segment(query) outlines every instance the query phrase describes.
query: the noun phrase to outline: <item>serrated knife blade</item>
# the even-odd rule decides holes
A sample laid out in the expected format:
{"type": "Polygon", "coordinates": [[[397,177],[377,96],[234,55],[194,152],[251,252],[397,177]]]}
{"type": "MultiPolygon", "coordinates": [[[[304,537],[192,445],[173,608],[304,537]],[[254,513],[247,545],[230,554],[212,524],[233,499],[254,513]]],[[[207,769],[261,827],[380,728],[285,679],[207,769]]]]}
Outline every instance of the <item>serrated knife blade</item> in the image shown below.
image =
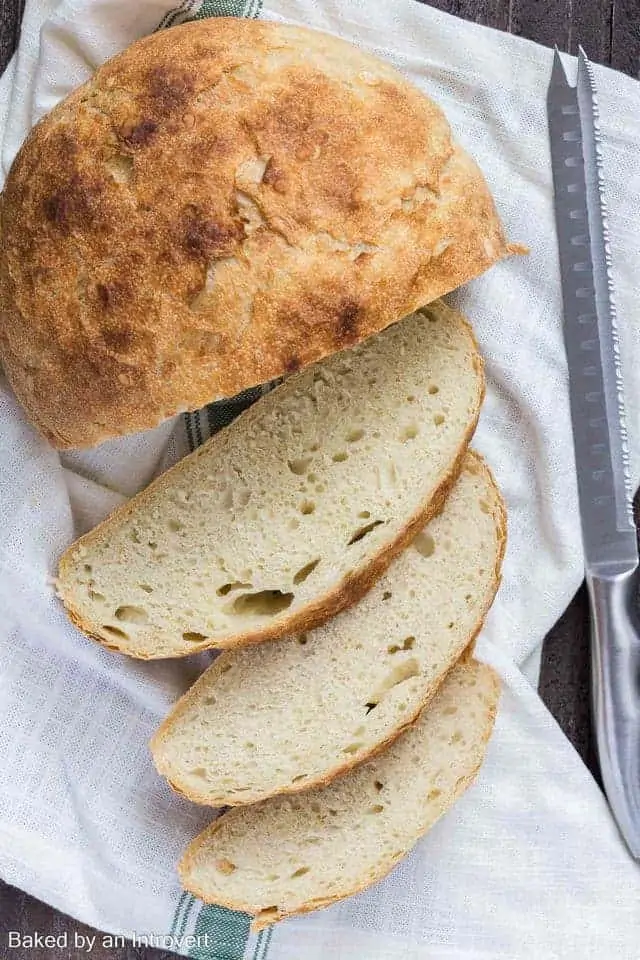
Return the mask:
{"type": "Polygon", "coordinates": [[[592,66],[580,47],[576,87],[570,85],[556,48],[547,101],[556,220],[563,301],[565,347],[569,370],[570,399],[586,577],[591,607],[594,722],[603,781],[610,806],[632,855],[640,860],[640,633],[635,602],[638,562],[637,537],[633,519],[624,397],[616,313],[611,270],[611,254],[603,192],[603,177],[598,110],[592,66]]]}

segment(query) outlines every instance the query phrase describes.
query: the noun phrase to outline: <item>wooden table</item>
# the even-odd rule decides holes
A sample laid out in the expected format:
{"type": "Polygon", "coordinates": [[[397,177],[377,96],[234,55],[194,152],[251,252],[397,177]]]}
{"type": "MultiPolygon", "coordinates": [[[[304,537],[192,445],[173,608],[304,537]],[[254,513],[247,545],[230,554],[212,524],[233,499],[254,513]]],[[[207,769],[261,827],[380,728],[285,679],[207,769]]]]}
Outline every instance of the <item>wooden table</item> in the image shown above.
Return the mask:
{"type": "MultiPolygon", "coordinates": [[[[468,19],[574,53],[580,42],[592,59],[638,77],[640,73],[640,0],[431,0],[430,5],[468,19]]],[[[585,593],[582,587],[563,617],[545,640],[540,685],[541,695],[585,761],[597,776],[597,769],[590,728],[588,644],[588,623],[585,593]]],[[[24,959],[6,951],[5,930],[16,930],[58,935],[67,931],[72,942],[74,931],[91,933],[90,929],[13,888],[0,884],[0,960],[24,959]]],[[[0,0],[0,71],[4,66],[17,40],[24,0],[0,0]]],[[[92,960],[172,960],[174,954],[130,946],[122,950],[105,950],[96,946],[91,954],[92,960]]],[[[46,950],[29,950],[29,960],[47,960],[52,954],[46,950]]],[[[57,951],[58,960],[76,960],[74,952],[57,951]]]]}

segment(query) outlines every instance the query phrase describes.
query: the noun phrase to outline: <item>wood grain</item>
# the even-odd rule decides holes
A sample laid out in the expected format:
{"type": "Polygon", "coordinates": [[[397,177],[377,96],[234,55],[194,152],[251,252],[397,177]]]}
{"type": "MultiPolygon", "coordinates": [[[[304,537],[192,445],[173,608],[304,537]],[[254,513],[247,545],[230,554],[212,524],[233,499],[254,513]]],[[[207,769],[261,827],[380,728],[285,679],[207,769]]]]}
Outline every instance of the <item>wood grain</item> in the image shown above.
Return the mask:
{"type": "Polygon", "coordinates": [[[611,27],[611,65],[616,68],[636,78],[640,77],[640,0],[613,0],[613,7],[611,27]]]}
{"type": "MultiPolygon", "coordinates": [[[[640,0],[431,0],[430,5],[461,17],[572,52],[582,43],[591,58],[638,77],[640,70],[640,0]]],[[[564,616],[545,641],[540,682],[541,695],[588,765],[597,773],[597,768],[590,729],[590,710],[588,636],[588,614],[585,594],[582,588],[564,616]]],[[[48,950],[31,950],[23,955],[18,951],[8,953],[6,935],[9,930],[56,935],[67,933],[72,943],[74,932],[93,936],[96,932],[15,889],[0,883],[0,959],[49,960],[54,955],[48,950]]],[[[24,0],[0,0],[0,72],[5,65],[17,38],[24,0]]],[[[98,933],[96,944],[90,955],[93,960],[169,960],[174,954],[129,946],[117,951],[102,949],[98,933]]],[[[55,952],[56,960],[76,960],[80,955],[75,949],[55,952]]]]}
{"type": "Polygon", "coordinates": [[[0,72],[1,74],[16,45],[19,33],[20,25],[24,8],[25,0],[0,0],[0,72]]]}
{"type": "MultiPolygon", "coordinates": [[[[443,11],[480,24],[504,31],[509,31],[510,25],[510,9],[512,0],[429,0],[428,5],[443,11]]],[[[426,0],[420,0],[420,2],[426,3],[426,0]]]]}
{"type": "MultiPolygon", "coordinates": [[[[0,960],[77,960],[83,956],[95,960],[175,960],[175,954],[127,944],[124,948],[112,949],[101,944],[103,934],[56,911],[19,890],[0,883],[0,960]],[[53,949],[34,947],[25,951],[18,948],[9,950],[9,931],[19,931],[24,935],[32,936],[36,933],[57,938],[67,938],[67,944],[53,949]],[[85,938],[84,943],[91,944],[91,937],[97,937],[89,953],[74,945],[75,936],[85,938]]],[[[64,940],[60,939],[58,943],[63,944],[64,940]]],[[[77,939],[79,944],[84,941],[77,939]]]]}

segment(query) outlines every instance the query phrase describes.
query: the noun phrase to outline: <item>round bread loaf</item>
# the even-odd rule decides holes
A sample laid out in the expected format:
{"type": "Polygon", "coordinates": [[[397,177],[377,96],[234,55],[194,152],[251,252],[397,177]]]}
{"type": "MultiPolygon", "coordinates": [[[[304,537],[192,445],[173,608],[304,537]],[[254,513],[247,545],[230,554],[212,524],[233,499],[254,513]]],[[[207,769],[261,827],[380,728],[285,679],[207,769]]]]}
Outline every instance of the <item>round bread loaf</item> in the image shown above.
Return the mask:
{"type": "Polygon", "coordinates": [[[91,446],[113,436],[152,427],[168,417],[295,370],[365,338],[476,275],[510,252],[484,179],[473,161],[454,143],[443,112],[388,65],[331,36],[276,23],[215,17],[163,31],[137,42],[104,65],[34,128],[15,160],[6,183],[1,207],[0,358],[14,389],[34,424],[57,447],[91,446]]]}

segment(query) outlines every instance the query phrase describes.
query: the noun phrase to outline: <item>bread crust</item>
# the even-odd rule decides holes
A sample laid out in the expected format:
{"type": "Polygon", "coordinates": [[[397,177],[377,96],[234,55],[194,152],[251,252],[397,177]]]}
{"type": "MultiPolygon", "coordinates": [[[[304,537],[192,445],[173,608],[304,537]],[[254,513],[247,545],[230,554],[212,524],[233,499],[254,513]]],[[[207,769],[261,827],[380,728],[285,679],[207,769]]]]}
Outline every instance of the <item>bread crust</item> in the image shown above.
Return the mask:
{"type": "MultiPolygon", "coordinates": [[[[74,607],[72,598],[65,594],[64,583],[66,573],[71,569],[75,552],[99,539],[111,524],[125,522],[151,494],[171,483],[174,471],[179,471],[190,458],[197,456],[202,446],[159,477],[155,481],[69,547],[60,560],[56,588],[70,619],[81,631],[107,648],[143,660],[187,656],[208,649],[226,649],[276,639],[286,634],[309,630],[322,624],[363,597],[384,573],[394,558],[400,554],[422,528],[443,509],[449,492],[459,475],[477,424],[485,393],[484,365],[472,327],[459,313],[458,318],[470,339],[474,355],[472,360],[477,377],[477,391],[475,407],[456,455],[449,467],[442,475],[432,494],[409,519],[398,535],[358,570],[336,584],[334,588],[300,609],[272,623],[254,627],[252,631],[221,638],[207,638],[202,643],[186,642],[184,648],[156,656],[130,642],[125,646],[100,634],[97,625],[88,620],[74,607]]],[[[453,312],[445,303],[437,303],[428,309],[448,312],[453,312]]],[[[213,436],[204,446],[216,442],[213,436]]]]}
{"type": "MultiPolygon", "coordinates": [[[[335,896],[314,899],[303,904],[297,909],[289,911],[278,909],[265,911],[248,902],[230,900],[220,897],[214,901],[207,897],[207,892],[188,880],[188,874],[200,845],[207,840],[221,828],[225,817],[233,816],[236,811],[232,809],[222,814],[189,844],[178,866],[178,873],[183,887],[204,902],[215,903],[230,909],[248,913],[254,917],[251,929],[256,932],[281,920],[313,911],[327,906],[363,891],[389,874],[394,867],[407,855],[409,849],[405,850],[399,857],[384,859],[373,873],[361,882],[345,889],[335,896]]],[[[427,822],[417,834],[414,842],[418,841],[453,804],[475,780],[484,760],[484,754],[494,726],[501,686],[498,676],[491,667],[481,664],[492,682],[494,703],[488,715],[481,741],[481,758],[470,774],[458,781],[452,796],[440,811],[436,820],[427,822]]],[[[466,653],[460,662],[465,661],[466,653]]],[[[419,721],[419,715],[414,722],[419,721]]]]}
{"type": "Polygon", "coordinates": [[[474,162],[454,143],[443,112],[388,65],[331,36],[288,25],[233,18],[213,18],[164,30],[141,40],[99,68],[94,77],[65,99],[33,129],[9,171],[0,212],[0,359],[15,392],[35,426],[58,448],[91,446],[118,435],[153,427],[168,417],[289,373],[360,341],[474,277],[517,249],[507,244],[486,183],[474,162]]]}
{"type": "MultiPolygon", "coordinates": [[[[437,682],[406,721],[389,733],[387,737],[365,753],[354,754],[314,779],[307,779],[302,783],[291,783],[277,790],[270,790],[262,792],[248,791],[240,798],[226,799],[223,804],[231,806],[243,806],[258,802],[280,794],[293,794],[324,786],[353,768],[380,754],[406,730],[411,727],[436,694],[460,659],[459,654],[453,657],[437,682]]],[[[493,476],[483,457],[475,451],[468,451],[462,469],[470,463],[484,473],[491,485],[494,505],[493,516],[495,521],[498,544],[493,574],[493,582],[480,615],[469,636],[465,649],[472,650],[494,600],[501,581],[501,569],[507,542],[506,510],[503,499],[493,476]]],[[[174,791],[195,803],[209,806],[213,803],[210,797],[171,780],[169,765],[164,765],[159,755],[161,746],[172,727],[197,698],[205,682],[203,674],[178,700],[150,741],[150,749],[155,766],[159,773],[166,778],[174,791]]],[[[206,671],[207,679],[213,673],[220,674],[231,655],[222,653],[206,671]]]]}

